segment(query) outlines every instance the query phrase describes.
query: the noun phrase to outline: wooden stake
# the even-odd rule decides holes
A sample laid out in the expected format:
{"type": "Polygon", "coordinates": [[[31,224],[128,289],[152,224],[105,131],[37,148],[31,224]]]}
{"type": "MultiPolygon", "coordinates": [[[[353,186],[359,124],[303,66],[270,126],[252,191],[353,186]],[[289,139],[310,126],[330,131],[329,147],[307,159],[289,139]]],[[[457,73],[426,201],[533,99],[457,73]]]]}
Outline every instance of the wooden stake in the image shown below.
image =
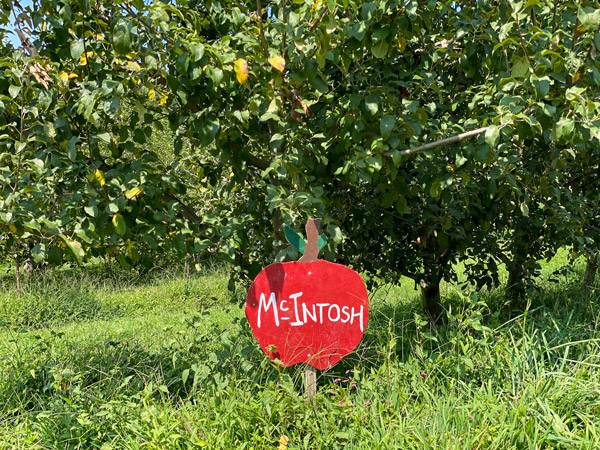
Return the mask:
{"type": "MultiPolygon", "coordinates": [[[[318,243],[320,219],[308,219],[306,226],[306,231],[307,241],[305,247],[305,252],[298,262],[303,262],[305,263],[318,261],[318,243]]],[[[307,399],[311,399],[316,396],[317,388],[317,369],[309,364],[307,364],[305,371],[305,391],[307,399]]]]}
{"type": "Polygon", "coordinates": [[[311,365],[307,365],[305,372],[305,391],[307,399],[311,399],[316,396],[317,388],[317,369],[311,365]]]}

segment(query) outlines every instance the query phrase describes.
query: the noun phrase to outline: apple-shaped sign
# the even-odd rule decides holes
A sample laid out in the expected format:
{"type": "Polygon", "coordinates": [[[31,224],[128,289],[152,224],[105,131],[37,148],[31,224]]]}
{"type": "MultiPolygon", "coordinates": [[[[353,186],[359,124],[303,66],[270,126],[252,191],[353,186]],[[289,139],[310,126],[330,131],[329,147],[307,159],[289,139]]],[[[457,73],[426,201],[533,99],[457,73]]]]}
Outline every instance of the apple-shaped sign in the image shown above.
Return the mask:
{"type": "Polygon", "coordinates": [[[360,275],[348,267],[322,260],[306,262],[273,263],[262,270],[251,285],[246,302],[246,317],[262,349],[272,360],[279,359],[284,366],[305,362],[320,370],[333,366],[356,347],[364,334],[368,319],[368,295],[365,284],[360,275]]]}

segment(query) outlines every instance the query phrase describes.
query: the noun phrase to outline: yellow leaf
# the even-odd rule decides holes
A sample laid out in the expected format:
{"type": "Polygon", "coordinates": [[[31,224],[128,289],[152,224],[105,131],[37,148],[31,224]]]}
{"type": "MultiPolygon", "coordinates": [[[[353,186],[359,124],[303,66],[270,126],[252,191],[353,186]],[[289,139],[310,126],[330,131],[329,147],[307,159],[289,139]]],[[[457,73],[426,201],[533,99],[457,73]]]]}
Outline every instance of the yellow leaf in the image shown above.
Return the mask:
{"type": "Polygon", "coordinates": [[[93,51],[89,51],[87,52],[81,56],[80,61],[80,65],[87,65],[88,61],[88,59],[94,55],[94,53],[93,51]]]}
{"type": "Polygon", "coordinates": [[[150,100],[154,100],[156,96],[156,93],[154,89],[151,89],[150,91],[149,89],[148,96],[150,100]]]}
{"type": "Polygon", "coordinates": [[[285,69],[285,59],[281,56],[277,55],[268,59],[268,61],[271,65],[274,68],[280,72],[283,72],[285,69]]]}
{"type": "Polygon", "coordinates": [[[166,104],[168,97],[165,95],[160,99],[159,104],[162,105],[166,104]]]}
{"type": "Polygon", "coordinates": [[[104,176],[101,171],[97,169],[95,172],[95,175],[101,187],[105,185],[105,180],[104,176]]]}
{"type": "Polygon", "coordinates": [[[580,73],[578,72],[573,76],[572,77],[572,83],[576,83],[579,79],[580,77],[580,73]]]}
{"type": "Polygon", "coordinates": [[[236,75],[237,80],[240,84],[244,84],[247,80],[248,76],[248,68],[247,61],[244,59],[239,58],[241,59],[237,59],[234,63],[234,68],[236,75]]]}
{"type": "Polygon", "coordinates": [[[17,230],[17,229],[14,224],[10,224],[9,227],[10,231],[12,232],[16,232],[17,230]]]}
{"type": "Polygon", "coordinates": [[[311,13],[314,12],[322,1],[323,0],[316,0],[316,1],[311,8],[311,13]]]}
{"type": "Polygon", "coordinates": [[[103,35],[101,34],[96,34],[95,36],[97,40],[101,41],[105,39],[103,35]]]}
{"type": "Polygon", "coordinates": [[[70,79],[77,78],[78,76],[77,74],[73,73],[69,73],[68,75],[68,79],[70,79]]]}
{"type": "Polygon", "coordinates": [[[401,53],[402,52],[403,52],[406,47],[406,43],[407,43],[406,39],[404,37],[400,36],[398,40],[398,47],[401,53]]]}
{"type": "Polygon", "coordinates": [[[128,65],[134,68],[135,71],[139,71],[141,68],[139,64],[135,61],[127,61],[127,65],[128,65]]]}
{"type": "Polygon", "coordinates": [[[287,450],[289,441],[289,439],[286,435],[282,435],[282,436],[279,441],[279,445],[278,450],[287,450]]]}
{"type": "Polygon", "coordinates": [[[127,190],[125,194],[127,199],[132,199],[138,196],[142,193],[142,189],[138,187],[134,188],[127,190]]]}

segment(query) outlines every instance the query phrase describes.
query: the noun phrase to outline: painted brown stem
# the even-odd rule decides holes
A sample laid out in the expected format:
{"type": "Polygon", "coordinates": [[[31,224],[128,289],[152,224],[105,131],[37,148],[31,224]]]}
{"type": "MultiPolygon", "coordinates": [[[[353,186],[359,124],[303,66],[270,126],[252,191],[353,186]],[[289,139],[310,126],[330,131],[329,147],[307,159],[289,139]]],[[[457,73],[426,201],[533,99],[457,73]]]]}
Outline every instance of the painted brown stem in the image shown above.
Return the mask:
{"type": "Polygon", "coordinates": [[[318,260],[318,255],[319,251],[318,246],[320,219],[319,218],[315,219],[308,219],[306,226],[306,232],[307,240],[305,248],[305,252],[303,256],[299,259],[299,262],[313,262],[318,260]]]}

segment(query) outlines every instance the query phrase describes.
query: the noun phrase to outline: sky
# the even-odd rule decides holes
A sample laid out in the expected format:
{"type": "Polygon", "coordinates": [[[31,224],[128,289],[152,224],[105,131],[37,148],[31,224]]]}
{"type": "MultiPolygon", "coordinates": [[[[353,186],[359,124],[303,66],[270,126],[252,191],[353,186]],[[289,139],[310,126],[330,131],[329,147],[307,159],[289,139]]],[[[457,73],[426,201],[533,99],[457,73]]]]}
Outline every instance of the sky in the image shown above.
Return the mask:
{"type": "MultiPolygon", "coordinates": [[[[20,46],[20,41],[16,33],[13,32],[8,34],[8,40],[16,47],[20,46]]],[[[19,2],[24,8],[32,6],[32,0],[19,0],[19,2]]],[[[10,23],[7,27],[7,29],[11,31],[14,30],[14,17],[11,13],[10,22],[10,23]]]]}

